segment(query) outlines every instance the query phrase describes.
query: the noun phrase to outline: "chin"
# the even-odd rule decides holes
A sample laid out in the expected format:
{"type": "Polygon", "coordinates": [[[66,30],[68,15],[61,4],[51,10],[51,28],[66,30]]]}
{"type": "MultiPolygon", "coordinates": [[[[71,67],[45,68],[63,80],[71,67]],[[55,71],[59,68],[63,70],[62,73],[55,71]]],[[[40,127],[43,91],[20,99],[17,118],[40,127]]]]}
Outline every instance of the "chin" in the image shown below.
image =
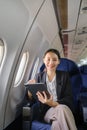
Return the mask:
{"type": "Polygon", "coordinates": [[[55,71],[57,69],[53,68],[51,68],[47,70],[51,71],[55,71]]]}

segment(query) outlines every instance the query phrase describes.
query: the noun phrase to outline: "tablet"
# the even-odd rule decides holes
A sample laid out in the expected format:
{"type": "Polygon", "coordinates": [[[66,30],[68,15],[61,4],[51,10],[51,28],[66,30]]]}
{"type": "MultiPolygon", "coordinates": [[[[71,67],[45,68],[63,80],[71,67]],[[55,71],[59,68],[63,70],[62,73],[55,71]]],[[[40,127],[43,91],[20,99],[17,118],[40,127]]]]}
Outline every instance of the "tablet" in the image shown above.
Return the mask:
{"type": "Polygon", "coordinates": [[[44,90],[46,92],[48,99],[49,97],[50,96],[48,91],[47,90],[46,84],[42,83],[36,83],[32,84],[25,84],[25,86],[28,92],[28,89],[32,94],[32,96],[36,99],[37,99],[37,95],[36,94],[38,91],[42,93],[44,90]]]}

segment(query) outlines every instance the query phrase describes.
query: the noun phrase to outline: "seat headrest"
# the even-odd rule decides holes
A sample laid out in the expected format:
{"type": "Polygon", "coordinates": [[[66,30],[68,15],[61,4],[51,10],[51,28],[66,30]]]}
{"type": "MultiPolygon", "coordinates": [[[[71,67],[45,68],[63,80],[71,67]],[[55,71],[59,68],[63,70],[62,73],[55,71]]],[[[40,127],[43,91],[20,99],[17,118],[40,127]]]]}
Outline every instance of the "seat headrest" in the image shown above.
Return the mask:
{"type": "Polygon", "coordinates": [[[81,73],[87,74],[87,65],[84,65],[82,66],[79,67],[81,73]]]}
{"type": "Polygon", "coordinates": [[[60,70],[68,71],[70,74],[71,75],[75,75],[73,74],[79,73],[79,69],[76,63],[70,60],[65,58],[61,58],[60,63],[61,64],[59,64],[57,69],[60,70]]]}

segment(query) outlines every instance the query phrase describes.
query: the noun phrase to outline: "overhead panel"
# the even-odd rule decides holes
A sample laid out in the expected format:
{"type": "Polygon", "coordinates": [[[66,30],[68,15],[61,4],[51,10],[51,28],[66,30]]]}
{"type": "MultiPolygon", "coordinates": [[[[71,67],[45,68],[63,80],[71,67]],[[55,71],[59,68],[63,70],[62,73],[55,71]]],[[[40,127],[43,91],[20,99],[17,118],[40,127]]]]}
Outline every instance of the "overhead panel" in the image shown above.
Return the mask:
{"type": "Polygon", "coordinates": [[[68,12],[68,7],[67,9],[68,4],[68,0],[56,0],[57,6],[57,8],[59,19],[60,28],[65,30],[66,28],[67,30],[68,24],[68,14],[67,16],[68,12]]]}
{"type": "Polygon", "coordinates": [[[85,52],[87,51],[86,47],[87,49],[87,42],[86,44],[87,38],[87,0],[82,0],[80,5],[79,10],[78,19],[76,29],[76,35],[75,36],[73,48],[75,49],[78,48],[77,52],[78,54],[77,58],[78,56],[78,60],[80,60],[80,58],[84,57],[85,59],[86,55],[85,56],[86,53],[85,52]]]}

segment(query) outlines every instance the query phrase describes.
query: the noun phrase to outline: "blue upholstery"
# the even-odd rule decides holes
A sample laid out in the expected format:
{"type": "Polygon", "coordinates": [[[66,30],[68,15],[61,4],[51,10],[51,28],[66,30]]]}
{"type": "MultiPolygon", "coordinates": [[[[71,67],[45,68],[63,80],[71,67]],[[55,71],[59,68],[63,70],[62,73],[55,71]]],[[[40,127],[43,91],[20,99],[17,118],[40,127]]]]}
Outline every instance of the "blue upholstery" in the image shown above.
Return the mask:
{"type": "MultiPolygon", "coordinates": [[[[78,100],[77,102],[79,91],[80,93],[80,89],[82,85],[81,75],[80,74],[78,66],[72,61],[65,58],[61,58],[60,66],[59,64],[57,69],[59,70],[68,71],[70,75],[71,82],[73,94],[75,107],[77,110],[78,104],[78,100]]],[[[47,124],[43,124],[43,123],[37,121],[33,121],[32,124],[32,130],[51,130],[50,127],[51,129],[51,125],[47,124]]],[[[40,69],[40,72],[44,70],[45,66],[44,64],[43,64],[40,69]]]]}
{"type": "Polygon", "coordinates": [[[73,94],[74,104],[76,111],[78,108],[78,96],[80,92],[80,90],[82,86],[82,80],[80,72],[78,67],[76,63],[70,60],[65,58],[61,58],[61,60],[60,64],[57,69],[60,70],[68,71],[69,73],[71,82],[73,94]]]}
{"type": "Polygon", "coordinates": [[[32,123],[31,130],[51,130],[51,125],[43,123],[37,121],[33,121],[32,123]]]}
{"type": "MultiPolygon", "coordinates": [[[[82,102],[85,101],[87,102],[87,65],[82,65],[84,66],[79,67],[80,73],[81,71],[82,82],[82,86],[80,92],[80,97],[79,97],[82,102]]],[[[86,102],[86,104],[87,104],[87,103],[86,102]]]]}
{"type": "Polygon", "coordinates": [[[80,113],[82,117],[82,121],[85,123],[86,122],[87,124],[87,113],[86,115],[87,107],[87,65],[84,65],[80,67],[79,68],[81,74],[82,80],[82,86],[80,91],[79,98],[77,99],[79,99],[80,113]],[[84,110],[85,107],[85,112],[84,110]]]}
{"type": "Polygon", "coordinates": [[[87,65],[84,65],[79,68],[81,73],[82,81],[83,87],[87,88],[87,65]]]}

